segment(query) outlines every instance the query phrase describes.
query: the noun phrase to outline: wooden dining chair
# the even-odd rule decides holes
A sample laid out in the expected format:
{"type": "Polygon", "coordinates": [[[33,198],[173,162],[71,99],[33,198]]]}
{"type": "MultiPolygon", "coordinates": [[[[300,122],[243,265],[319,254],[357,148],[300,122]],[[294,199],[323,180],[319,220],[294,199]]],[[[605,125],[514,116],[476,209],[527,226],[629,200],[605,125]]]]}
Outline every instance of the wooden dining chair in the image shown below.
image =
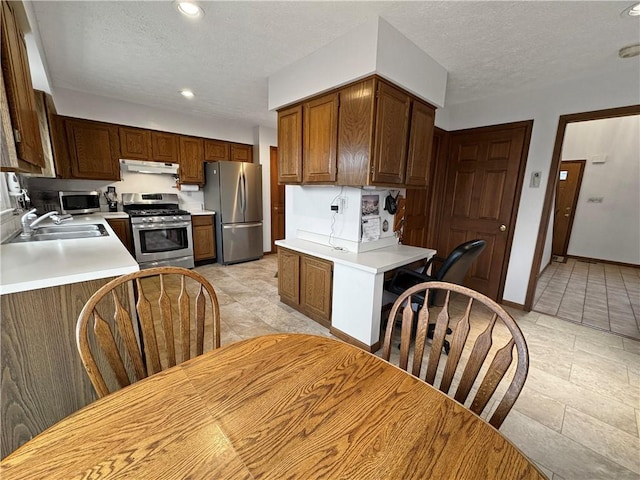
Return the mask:
{"type": "Polygon", "coordinates": [[[454,389],[453,398],[480,416],[488,405],[489,423],[498,429],[520,394],[527,376],[529,363],[527,346],[523,334],[513,318],[497,303],[480,293],[465,287],[444,282],[433,281],[416,285],[403,292],[396,300],[391,310],[384,337],[382,358],[389,361],[392,353],[392,344],[397,346],[397,340],[394,336],[397,319],[401,316],[399,367],[408,371],[409,360],[412,355],[411,374],[424,380],[448,395],[454,389]],[[428,294],[445,292],[444,306],[429,306],[426,301],[413,312],[414,297],[429,298],[428,294]],[[448,356],[442,355],[447,328],[451,328],[450,342],[451,346],[448,356]],[[431,322],[435,324],[432,344],[427,346],[427,333],[431,322]],[[425,376],[421,377],[423,366],[426,370],[425,376]],[[495,396],[494,403],[488,403],[495,396]]]}
{"type": "Polygon", "coordinates": [[[101,397],[151,375],[201,354],[205,349],[205,329],[212,329],[206,343],[213,349],[220,347],[220,319],[219,306],[215,291],[206,278],[194,271],[177,267],[158,267],[143,270],[119,277],[109,282],[93,294],[86,303],[79,316],[76,327],[76,343],[82,362],[97,393],[101,397]]]}

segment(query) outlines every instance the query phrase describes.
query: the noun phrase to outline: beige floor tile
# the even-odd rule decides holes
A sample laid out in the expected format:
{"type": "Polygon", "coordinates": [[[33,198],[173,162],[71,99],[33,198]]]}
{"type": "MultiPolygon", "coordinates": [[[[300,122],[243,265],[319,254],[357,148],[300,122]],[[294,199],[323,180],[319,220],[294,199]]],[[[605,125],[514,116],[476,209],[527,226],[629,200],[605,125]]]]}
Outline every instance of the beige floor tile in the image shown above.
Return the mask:
{"type": "Polygon", "coordinates": [[[568,437],[608,458],[634,472],[640,475],[640,438],[628,434],[596,419],[571,408],[567,407],[562,429],[562,433],[568,437]]]}
{"type": "Polygon", "coordinates": [[[565,408],[565,404],[533,389],[529,388],[525,385],[513,408],[546,426],[556,431],[561,432],[565,408]]]}
{"type": "Polygon", "coordinates": [[[624,338],[623,341],[623,347],[625,351],[631,352],[640,355],[640,341],[624,338]]]}
{"type": "Polygon", "coordinates": [[[596,370],[590,367],[574,364],[572,368],[570,379],[571,383],[578,385],[607,397],[617,400],[633,408],[637,408],[640,403],[640,393],[637,388],[631,387],[628,381],[628,377],[624,380],[603,375],[600,370],[596,370]]]}
{"type": "Polygon", "coordinates": [[[536,323],[539,325],[583,337],[588,339],[595,343],[612,346],[617,346],[622,348],[623,343],[621,337],[604,332],[597,331],[587,327],[567,322],[557,318],[551,317],[547,315],[541,315],[536,323]]]}
{"type": "Polygon", "coordinates": [[[533,389],[559,402],[572,407],[633,435],[638,435],[634,420],[635,414],[634,408],[621,402],[617,399],[611,399],[609,395],[604,395],[589,389],[554,376],[535,368],[531,368],[525,384],[529,388],[533,389]]]}
{"type": "Polygon", "coordinates": [[[587,447],[547,427],[519,412],[514,410],[507,417],[500,430],[532,460],[568,480],[600,479],[637,480],[637,475],[633,472],[604,456],[599,454],[587,447]]]}

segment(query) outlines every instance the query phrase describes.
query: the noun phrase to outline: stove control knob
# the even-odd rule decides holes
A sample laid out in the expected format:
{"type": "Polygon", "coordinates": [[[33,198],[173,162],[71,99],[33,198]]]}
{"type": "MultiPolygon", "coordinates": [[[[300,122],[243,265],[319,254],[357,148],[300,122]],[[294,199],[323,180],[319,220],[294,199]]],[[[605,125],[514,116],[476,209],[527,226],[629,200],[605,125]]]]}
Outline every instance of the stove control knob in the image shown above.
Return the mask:
{"type": "Polygon", "coordinates": [[[177,216],[173,216],[173,220],[178,220],[181,219],[177,216]]]}

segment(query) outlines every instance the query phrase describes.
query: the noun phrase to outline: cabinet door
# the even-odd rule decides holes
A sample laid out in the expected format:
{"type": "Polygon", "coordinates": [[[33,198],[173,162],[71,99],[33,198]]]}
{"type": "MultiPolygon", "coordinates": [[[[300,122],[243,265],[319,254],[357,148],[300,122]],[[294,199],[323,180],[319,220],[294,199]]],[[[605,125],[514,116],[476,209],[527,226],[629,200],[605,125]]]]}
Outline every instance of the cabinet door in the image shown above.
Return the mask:
{"type": "Polygon", "coordinates": [[[294,252],[282,248],[278,248],[278,292],[283,302],[294,305],[300,305],[300,255],[294,252]]]}
{"type": "Polygon", "coordinates": [[[192,215],[193,235],[193,239],[194,261],[216,258],[216,249],[213,222],[213,216],[209,215],[192,215]]]}
{"type": "Polygon", "coordinates": [[[430,106],[414,100],[412,108],[406,176],[406,184],[410,186],[427,187],[429,183],[429,178],[431,166],[431,154],[434,130],[435,110],[430,106]]]}
{"type": "Polygon", "coordinates": [[[286,183],[293,184],[302,182],[302,105],[298,105],[278,112],[278,183],[286,183]]]}
{"type": "Polygon", "coordinates": [[[338,167],[337,180],[339,185],[360,186],[368,185],[371,166],[371,145],[373,134],[374,106],[374,83],[373,78],[347,87],[339,92],[340,100],[338,126],[338,167]]]}
{"type": "Polygon", "coordinates": [[[305,183],[333,183],[336,179],[336,157],[337,141],[338,93],[333,93],[303,104],[304,119],[303,136],[304,141],[303,156],[303,178],[305,183]]]}
{"type": "Polygon", "coordinates": [[[65,121],[71,165],[72,178],[85,179],[120,180],[119,157],[120,157],[118,127],[114,125],[85,120],[66,118],[65,121]]]}
{"type": "Polygon", "coordinates": [[[204,184],[204,155],[203,138],[180,136],[179,140],[180,150],[180,182],[187,184],[204,184]]]}
{"type": "Polygon", "coordinates": [[[410,97],[402,91],[383,82],[378,82],[374,147],[372,183],[384,185],[400,185],[404,184],[407,156],[407,148],[410,102],[410,97]]]}
{"type": "Polygon", "coordinates": [[[71,157],[69,152],[65,118],[58,115],[51,115],[49,119],[50,132],[51,136],[51,143],[55,167],[56,176],[60,178],[67,179],[73,178],[71,171],[71,157]]]}
{"type": "Polygon", "coordinates": [[[151,156],[150,160],[155,161],[169,163],[178,163],[179,159],[178,152],[178,136],[171,133],[151,131],[151,156]]]}
{"type": "Polygon", "coordinates": [[[301,255],[300,282],[300,302],[304,313],[321,324],[327,327],[331,326],[332,277],[332,263],[318,258],[301,255]]]}
{"type": "Polygon", "coordinates": [[[130,253],[134,254],[132,241],[130,224],[128,219],[107,219],[107,222],[114,231],[116,235],[127,249],[130,253]]]}
{"type": "Polygon", "coordinates": [[[43,154],[41,137],[39,131],[35,103],[35,99],[28,62],[26,48],[22,34],[15,17],[11,2],[1,1],[1,61],[6,92],[18,159],[24,163],[19,163],[20,168],[25,171],[38,173],[45,163],[43,154]]]}
{"type": "Polygon", "coordinates": [[[135,128],[119,127],[121,157],[127,159],[150,160],[151,156],[151,132],[148,130],[144,130],[135,128]]]}
{"type": "Polygon", "coordinates": [[[216,140],[208,139],[204,139],[204,160],[212,162],[215,161],[229,161],[231,157],[230,156],[230,144],[227,142],[216,140]]]}
{"type": "Polygon", "coordinates": [[[251,145],[231,143],[231,161],[253,163],[253,146],[251,145]]]}

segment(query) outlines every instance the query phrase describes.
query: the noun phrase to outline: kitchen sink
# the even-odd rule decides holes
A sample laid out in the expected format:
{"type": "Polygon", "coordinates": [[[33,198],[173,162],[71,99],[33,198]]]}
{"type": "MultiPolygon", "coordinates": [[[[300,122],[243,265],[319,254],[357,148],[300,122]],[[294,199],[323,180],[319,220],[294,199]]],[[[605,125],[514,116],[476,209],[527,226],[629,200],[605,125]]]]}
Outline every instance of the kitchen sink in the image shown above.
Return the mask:
{"type": "Polygon", "coordinates": [[[109,235],[103,224],[87,224],[77,225],[69,224],[67,225],[60,225],[35,228],[30,237],[21,237],[19,234],[8,241],[7,243],[19,243],[37,241],[73,239],[87,238],[105,236],[109,235]]]}

